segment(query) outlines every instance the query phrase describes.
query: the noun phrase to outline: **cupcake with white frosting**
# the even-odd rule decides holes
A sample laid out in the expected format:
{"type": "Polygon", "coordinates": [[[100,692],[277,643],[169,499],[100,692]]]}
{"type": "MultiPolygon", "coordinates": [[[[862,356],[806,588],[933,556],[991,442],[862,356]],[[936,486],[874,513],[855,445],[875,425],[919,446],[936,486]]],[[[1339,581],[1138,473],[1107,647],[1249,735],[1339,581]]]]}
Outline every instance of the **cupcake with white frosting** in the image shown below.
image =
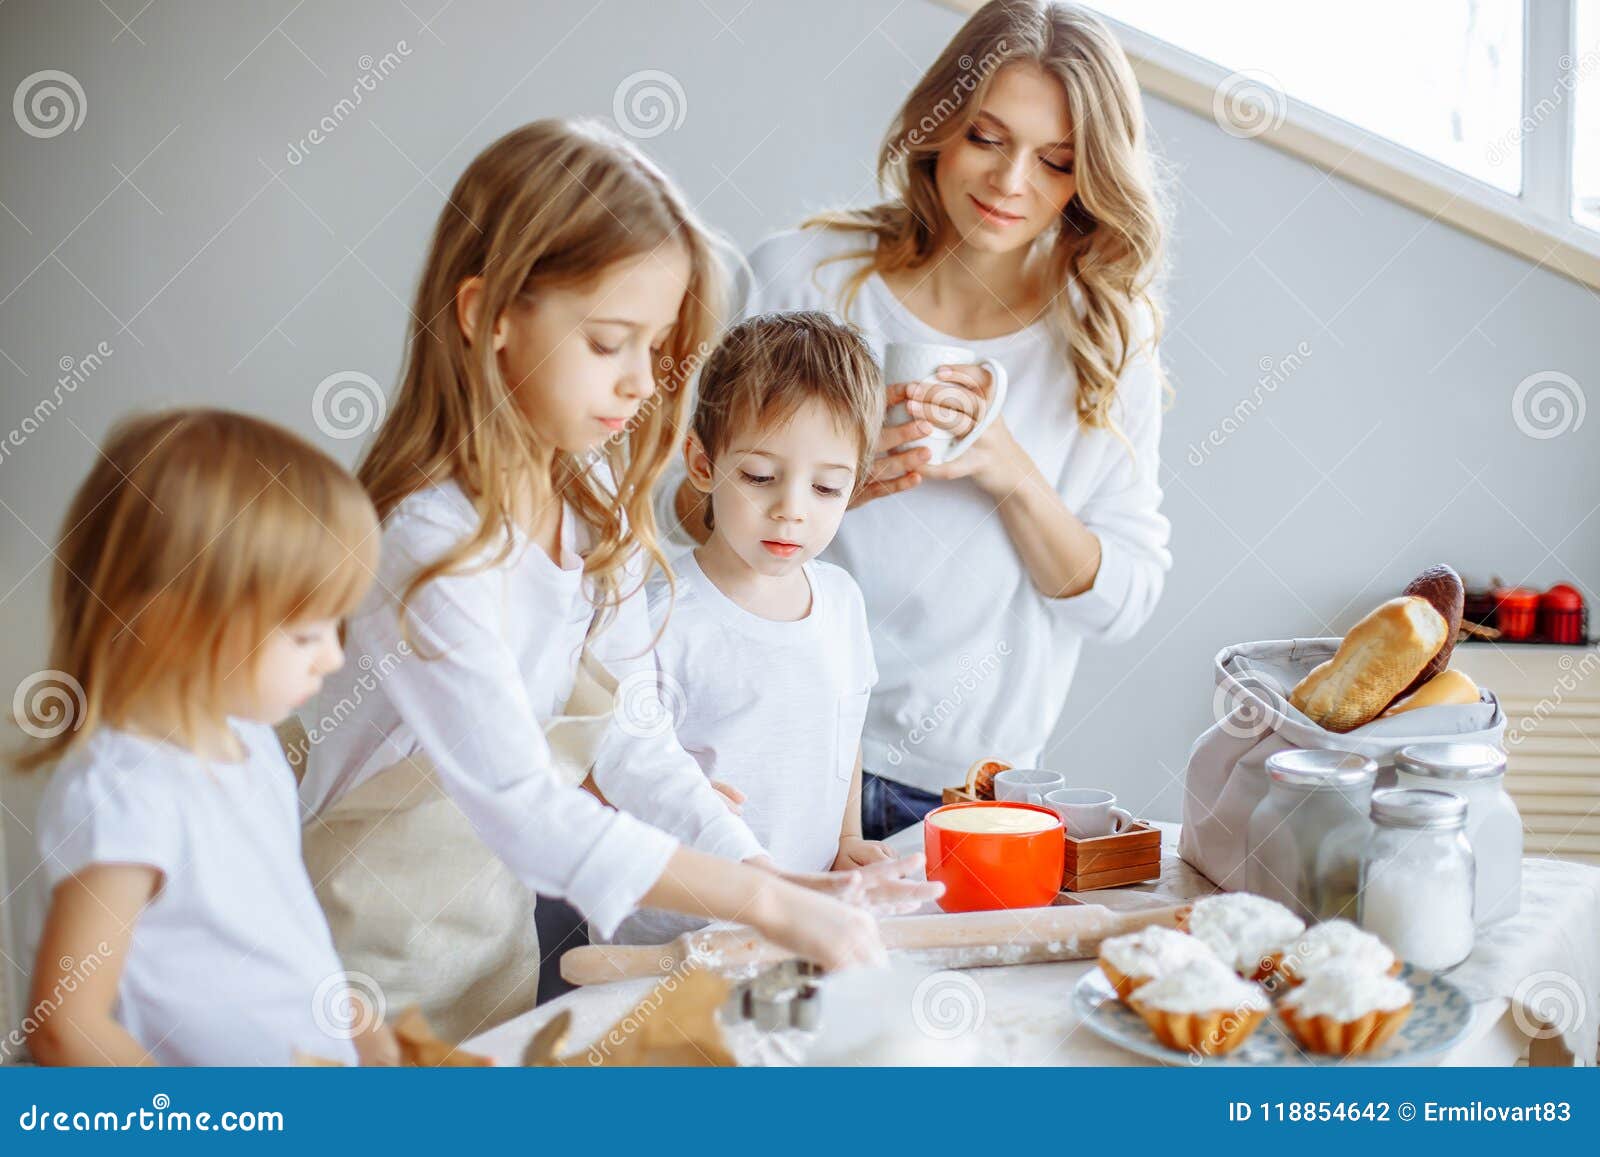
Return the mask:
{"type": "Polygon", "coordinates": [[[1196,900],[1181,926],[1187,932],[1206,943],[1221,961],[1248,979],[1261,980],[1271,976],[1277,969],[1285,950],[1305,929],[1305,923],[1285,906],[1269,899],[1249,893],[1227,893],[1196,900]]]}
{"type": "Polygon", "coordinates": [[[1215,959],[1214,954],[1206,944],[1194,937],[1167,927],[1151,925],[1132,933],[1107,939],[1100,944],[1098,963],[1102,972],[1124,1002],[1139,987],[1183,965],[1202,958],[1215,959]]]}
{"type": "Polygon", "coordinates": [[[1382,940],[1347,920],[1333,919],[1313,926],[1288,946],[1281,961],[1280,972],[1291,984],[1298,985],[1311,979],[1332,965],[1342,965],[1375,975],[1399,976],[1403,963],[1382,940]]]}
{"type": "Polygon", "coordinates": [[[1128,1001],[1166,1048],[1219,1057],[1237,1048],[1256,1030],[1270,1008],[1270,1000],[1259,985],[1241,979],[1230,967],[1213,957],[1201,957],[1167,971],[1160,977],[1137,988],[1128,1001]]]}
{"type": "Polygon", "coordinates": [[[1413,989],[1403,981],[1349,962],[1332,962],[1285,995],[1278,1004],[1279,1016],[1305,1048],[1316,1053],[1345,1057],[1371,1052],[1387,1042],[1402,1026],[1414,1007],[1413,989]]]}

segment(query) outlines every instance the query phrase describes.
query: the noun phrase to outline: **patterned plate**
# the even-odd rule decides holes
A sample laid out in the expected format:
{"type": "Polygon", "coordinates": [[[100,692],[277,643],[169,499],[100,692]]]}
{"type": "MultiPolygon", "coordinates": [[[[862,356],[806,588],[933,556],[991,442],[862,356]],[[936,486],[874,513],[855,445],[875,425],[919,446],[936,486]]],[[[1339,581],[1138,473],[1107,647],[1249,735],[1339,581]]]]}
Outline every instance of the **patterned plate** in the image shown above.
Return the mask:
{"type": "Polygon", "coordinates": [[[1197,1054],[1169,1049],[1159,1043],[1139,1015],[1116,999],[1115,990],[1098,967],[1083,975],[1073,991],[1073,1006],[1087,1027],[1099,1036],[1136,1053],[1174,1065],[1293,1066],[1348,1064],[1379,1065],[1416,1065],[1448,1050],[1465,1036],[1471,1021],[1471,1004],[1458,987],[1443,978],[1407,966],[1401,976],[1415,992],[1415,1008],[1396,1036],[1375,1052],[1347,1060],[1306,1052],[1276,1016],[1268,1016],[1240,1048],[1222,1057],[1202,1057],[1197,1054]]]}

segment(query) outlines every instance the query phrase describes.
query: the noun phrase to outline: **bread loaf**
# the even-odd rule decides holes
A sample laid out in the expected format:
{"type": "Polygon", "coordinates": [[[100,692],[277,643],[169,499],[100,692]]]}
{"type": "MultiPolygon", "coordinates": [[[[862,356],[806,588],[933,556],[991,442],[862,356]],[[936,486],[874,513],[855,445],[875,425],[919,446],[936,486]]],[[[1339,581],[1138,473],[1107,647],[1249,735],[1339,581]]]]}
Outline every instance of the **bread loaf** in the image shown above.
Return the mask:
{"type": "Polygon", "coordinates": [[[1444,617],[1424,597],[1404,596],[1387,601],[1358,622],[1345,636],[1334,657],[1313,669],[1290,693],[1290,702],[1323,728],[1343,734],[1376,718],[1434,657],[1445,643],[1448,626],[1444,617]]]}
{"type": "Polygon", "coordinates": [[[1470,677],[1457,669],[1445,669],[1422,685],[1417,691],[1401,699],[1383,713],[1384,718],[1425,707],[1449,704],[1465,705],[1479,702],[1481,698],[1480,690],[1470,677]]]}

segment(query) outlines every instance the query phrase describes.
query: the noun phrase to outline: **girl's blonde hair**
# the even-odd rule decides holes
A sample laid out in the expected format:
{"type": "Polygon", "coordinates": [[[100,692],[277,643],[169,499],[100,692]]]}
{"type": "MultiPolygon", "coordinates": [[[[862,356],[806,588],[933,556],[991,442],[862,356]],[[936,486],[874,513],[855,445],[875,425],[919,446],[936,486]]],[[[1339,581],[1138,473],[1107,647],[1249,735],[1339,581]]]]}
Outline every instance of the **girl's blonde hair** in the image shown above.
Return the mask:
{"type": "Polygon", "coordinates": [[[879,181],[896,199],[864,209],[824,213],[804,223],[861,235],[866,246],[830,259],[860,262],[845,282],[839,309],[847,314],[862,286],[872,275],[922,267],[936,256],[948,221],[934,182],[938,153],[968,130],[995,75],[1008,64],[1032,63],[1060,81],[1072,120],[1076,192],[1055,224],[1034,242],[1049,247],[1046,276],[1051,292],[1050,318],[1065,341],[1079,383],[1076,404],[1080,422],[1091,427],[1111,427],[1110,409],[1119,376],[1139,347],[1159,342],[1163,318],[1151,283],[1161,264],[1165,225],[1145,138],[1145,121],[1139,88],[1126,56],[1107,26],[1091,13],[1073,5],[1032,0],[991,0],[971,16],[906,98],[882,144],[878,162],[879,181]],[[1150,310],[1154,332],[1138,335],[1137,310],[1141,302],[1150,310]],[[1067,287],[1075,280],[1083,300],[1076,312],[1067,287]]]}
{"type": "Polygon", "coordinates": [[[366,591],[377,562],[377,525],[371,504],[357,482],[330,457],[279,426],[241,414],[209,409],[184,409],[130,419],[113,428],[67,512],[57,550],[52,586],[51,677],[72,691],[71,718],[52,719],[46,738],[17,761],[24,771],[58,760],[101,725],[126,726],[149,713],[177,721],[176,739],[192,745],[202,721],[218,711],[220,686],[280,625],[305,619],[339,618],[354,608],[366,591]]]}
{"type": "Polygon", "coordinates": [[[439,219],[416,296],[408,357],[398,395],[357,472],[382,519],[418,489],[454,478],[473,503],[479,520],[475,533],[410,578],[400,593],[401,609],[424,583],[460,570],[499,535],[498,552],[483,563],[493,567],[509,556],[512,488],[526,462],[539,460],[540,450],[499,369],[491,337],[495,321],[516,303],[534,302],[543,289],[587,287],[612,264],[674,243],[685,246],[691,269],[687,292],[656,368],[656,388],[623,437],[612,438],[599,452],[608,460],[616,493],[607,493],[585,459],[561,452],[555,459],[554,496],[574,506],[593,534],[584,565],[604,620],[621,600],[622,570],[640,547],[664,570],[667,563],[657,543],[650,494],[685,423],[686,384],[714,338],[722,306],[723,274],[706,233],[668,178],[627,140],[598,122],[535,121],[502,137],[479,155],[459,178],[439,219]],[[483,304],[470,340],[457,323],[456,296],[463,281],[483,277],[483,304]]]}

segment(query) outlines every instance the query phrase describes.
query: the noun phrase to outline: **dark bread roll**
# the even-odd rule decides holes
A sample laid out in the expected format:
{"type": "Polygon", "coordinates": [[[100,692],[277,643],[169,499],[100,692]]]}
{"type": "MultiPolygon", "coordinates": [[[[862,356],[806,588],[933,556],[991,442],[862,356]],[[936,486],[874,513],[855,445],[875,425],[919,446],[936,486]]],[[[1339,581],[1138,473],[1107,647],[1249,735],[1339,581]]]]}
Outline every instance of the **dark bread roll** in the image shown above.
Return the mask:
{"type": "Polygon", "coordinates": [[[1461,577],[1448,564],[1439,564],[1428,568],[1415,577],[1403,591],[1403,595],[1424,598],[1437,610],[1448,626],[1445,641],[1439,651],[1413,680],[1387,707],[1412,694],[1448,667],[1461,628],[1465,593],[1461,577]]]}

